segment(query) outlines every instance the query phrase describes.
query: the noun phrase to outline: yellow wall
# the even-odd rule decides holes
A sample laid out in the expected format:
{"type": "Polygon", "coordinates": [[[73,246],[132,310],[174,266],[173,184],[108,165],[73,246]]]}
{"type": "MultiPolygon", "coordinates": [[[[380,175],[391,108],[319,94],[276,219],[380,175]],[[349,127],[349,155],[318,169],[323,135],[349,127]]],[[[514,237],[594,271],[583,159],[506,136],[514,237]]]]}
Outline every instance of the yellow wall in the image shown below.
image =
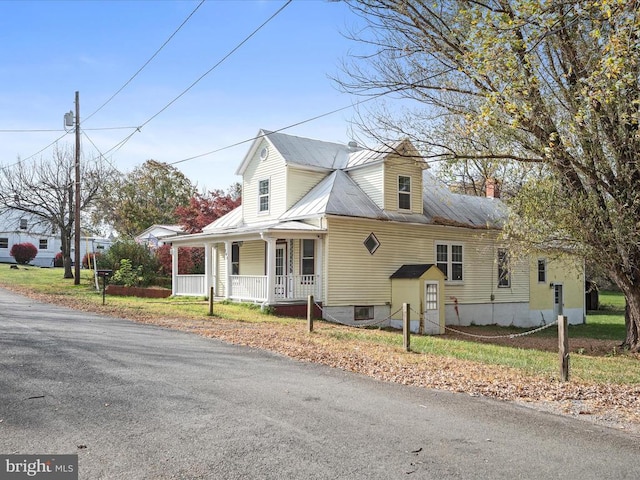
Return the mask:
{"type": "Polygon", "coordinates": [[[422,168],[416,164],[414,159],[397,157],[386,159],[384,166],[384,209],[398,211],[398,176],[401,175],[411,177],[411,213],[423,213],[422,198],[422,168]]]}
{"type": "Polygon", "coordinates": [[[531,294],[530,307],[531,310],[552,310],[554,306],[554,289],[549,286],[553,283],[563,285],[564,309],[583,308],[584,304],[584,276],[583,261],[572,257],[556,258],[551,259],[543,256],[535,256],[531,258],[530,275],[531,294]],[[538,282],[537,259],[545,259],[547,267],[546,281],[543,283],[538,282]]]}
{"type": "Polygon", "coordinates": [[[384,165],[381,163],[375,165],[362,168],[357,168],[353,170],[349,171],[349,175],[364,192],[376,203],[379,208],[384,209],[384,203],[383,189],[384,183],[384,165]]]}
{"type": "Polygon", "coordinates": [[[329,174],[326,172],[319,172],[311,170],[295,168],[290,166],[286,170],[286,192],[286,203],[287,209],[292,207],[314,187],[325,178],[329,174]]]}
{"type": "Polygon", "coordinates": [[[454,303],[454,296],[459,303],[489,303],[493,293],[495,302],[528,302],[529,275],[527,262],[514,262],[512,276],[511,288],[498,289],[495,238],[496,232],[450,227],[399,223],[350,218],[330,217],[327,221],[328,232],[326,261],[326,300],[328,305],[348,305],[356,303],[378,305],[391,301],[391,290],[389,277],[403,264],[422,263],[435,263],[435,242],[451,242],[463,245],[463,284],[455,284],[448,281],[445,285],[446,303],[454,303]],[[381,245],[372,256],[363,244],[368,235],[373,232],[381,245]]]}

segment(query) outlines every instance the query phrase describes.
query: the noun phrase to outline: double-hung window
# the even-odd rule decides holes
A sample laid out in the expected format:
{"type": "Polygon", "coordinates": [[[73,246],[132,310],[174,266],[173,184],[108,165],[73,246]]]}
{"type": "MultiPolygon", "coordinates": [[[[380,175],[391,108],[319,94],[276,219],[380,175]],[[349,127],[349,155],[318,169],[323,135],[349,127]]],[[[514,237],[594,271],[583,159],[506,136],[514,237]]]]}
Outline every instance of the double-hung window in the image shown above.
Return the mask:
{"type": "Polygon", "coordinates": [[[499,248],[498,251],[497,263],[498,273],[498,287],[506,288],[510,287],[510,280],[509,257],[508,250],[503,248],[499,248]]]}
{"type": "Polygon", "coordinates": [[[311,239],[303,239],[301,247],[301,275],[315,275],[315,240],[311,239]]]}
{"type": "Polygon", "coordinates": [[[436,265],[445,275],[447,281],[454,282],[463,282],[463,246],[460,244],[444,243],[440,243],[436,245],[436,265]]]}
{"type": "Polygon", "coordinates": [[[546,283],[546,259],[538,259],[537,265],[538,283],[546,283]]]}
{"type": "Polygon", "coordinates": [[[8,247],[8,238],[6,237],[2,237],[4,238],[0,238],[0,248],[5,249],[9,248],[8,247]]]}
{"type": "Polygon", "coordinates": [[[48,249],[48,239],[39,239],[39,248],[40,250],[44,250],[48,249]]]}
{"type": "Polygon", "coordinates": [[[259,180],[258,193],[259,208],[258,209],[259,213],[267,212],[269,211],[270,195],[270,179],[259,180]]]}
{"type": "Polygon", "coordinates": [[[240,255],[240,246],[238,242],[233,242],[231,246],[231,266],[232,270],[231,275],[239,275],[240,255]]]}
{"type": "Polygon", "coordinates": [[[398,209],[403,210],[411,210],[411,177],[399,175],[398,178],[398,209]]]}

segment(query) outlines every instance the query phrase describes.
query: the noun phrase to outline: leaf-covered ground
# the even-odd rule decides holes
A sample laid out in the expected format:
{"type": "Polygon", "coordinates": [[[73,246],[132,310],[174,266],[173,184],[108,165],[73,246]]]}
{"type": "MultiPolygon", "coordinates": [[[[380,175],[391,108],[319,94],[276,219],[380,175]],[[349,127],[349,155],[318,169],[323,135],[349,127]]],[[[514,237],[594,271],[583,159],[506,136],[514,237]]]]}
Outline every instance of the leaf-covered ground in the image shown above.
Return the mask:
{"type": "MultiPolygon", "coordinates": [[[[640,435],[640,385],[615,385],[589,384],[572,381],[564,383],[554,379],[526,375],[514,369],[428,354],[406,353],[396,346],[390,346],[358,340],[346,339],[339,333],[348,327],[316,321],[313,334],[306,333],[306,321],[285,324],[276,322],[252,323],[209,317],[200,320],[154,316],[144,313],[136,313],[113,306],[100,306],[81,303],[72,298],[38,294],[21,291],[39,300],[78,309],[194,333],[231,343],[275,352],[298,360],[322,364],[386,381],[419,387],[440,389],[514,402],[558,414],[567,415],[623,430],[635,435],[640,435]]],[[[519,346],[557,351],[557,340],[553,338],[523,338],[519,342],[519,346]]],[[[585,351],[609,351],[616,342],[572,338],[572,342],[580,342],[585,351]]],[[[507,343],[509,339],[499,341],[507,343]]]]}

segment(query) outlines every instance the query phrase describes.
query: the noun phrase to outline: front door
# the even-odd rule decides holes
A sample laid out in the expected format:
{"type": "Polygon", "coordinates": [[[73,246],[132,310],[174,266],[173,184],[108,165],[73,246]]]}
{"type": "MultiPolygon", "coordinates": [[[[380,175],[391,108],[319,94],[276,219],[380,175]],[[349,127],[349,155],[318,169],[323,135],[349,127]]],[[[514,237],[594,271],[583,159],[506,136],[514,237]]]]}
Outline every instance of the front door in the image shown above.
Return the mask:
{"type": "Polygon", "coordinates": [[[554,319],[563,314],[563,284],[554,284],[554,319]]]}
{"type": "Polygon", "coordinates": [[[275,251],[275,298],[286,298],[287,296],[286,274],[287,270],[287,260],[286,243],[277,243],[275,251]]]}
{"type": "Polygon", "coordinates": [[[438,297],[438,290],[439,286],[438,282],[432,281],[425,281],[424,298],[424,310],[423,314],[424,322],[424,328],[423,330],[425,334],[440,334],[440,315],[438,297]]]}

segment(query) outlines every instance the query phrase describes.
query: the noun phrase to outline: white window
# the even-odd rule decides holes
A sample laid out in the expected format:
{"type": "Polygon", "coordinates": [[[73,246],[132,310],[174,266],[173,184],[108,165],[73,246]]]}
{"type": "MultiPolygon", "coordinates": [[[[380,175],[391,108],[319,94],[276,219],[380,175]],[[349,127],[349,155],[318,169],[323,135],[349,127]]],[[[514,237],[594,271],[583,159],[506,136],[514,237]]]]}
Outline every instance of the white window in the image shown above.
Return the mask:
{"type": "Polygon", "coordinates": [[[441,244],[436,244],[436,265],[445,275],[447,281],[454,282],[463,282],[463,246],[459,244],[439,243],[441,244]]]}
{"type": "Polygon", "coordinates": [[[510,280],[509,257],[508,250],[501,248],[498,251],[497,265],[498,271],[498,287],[506,288],[510,287],[510,280]]]}
{"type": "Polygon", "coordinates": [[[21,217],[19,226],[20,230],[27,230],[28,226],[28,221],[26,218],[22,218],[21,217]]]}
{"type": "Polygon", "coordinates": [[[411,210],[411,177],[399,175],[398,178],[398,208],[402,210],[411,210]]]}
{"type": "Polygon", "coordinates": [[[538,279],[538,283],[546,283],[546,259],[538,259],[537,267],[538,279]]]}
{"type": "Polygon", "coordinates": [[[40,250],[44,250],[48,249],[48,239],[40,239],[39,242],[39,248],[40,250]]]}
{"type": "Polygon", "coordinates": [[[2,238],[0,238],[0,248],[5,249],[9,248],[8,247],[8,238],[4,237],[2,238]]]}
{"type": "Polygon", "coordinates": [[[311,239],[304,239],[301,243],[301,275],[314,275],[315,271],[315,240],[311,239]]]}
{"type": "Polygon", "coordinates": [[[259,207],[258,212],[268,212],[269,208],[270,180],[266,179],[264,180],[260,180],[259,183],[258,195],[259,207]]]}
{"type": "Polygon", "coordinates": [[[231,264],[232,270],[231,275],[239,275],[240,253],[240,246],[238,242],[233,242],[231,248],[231,264]]]}

